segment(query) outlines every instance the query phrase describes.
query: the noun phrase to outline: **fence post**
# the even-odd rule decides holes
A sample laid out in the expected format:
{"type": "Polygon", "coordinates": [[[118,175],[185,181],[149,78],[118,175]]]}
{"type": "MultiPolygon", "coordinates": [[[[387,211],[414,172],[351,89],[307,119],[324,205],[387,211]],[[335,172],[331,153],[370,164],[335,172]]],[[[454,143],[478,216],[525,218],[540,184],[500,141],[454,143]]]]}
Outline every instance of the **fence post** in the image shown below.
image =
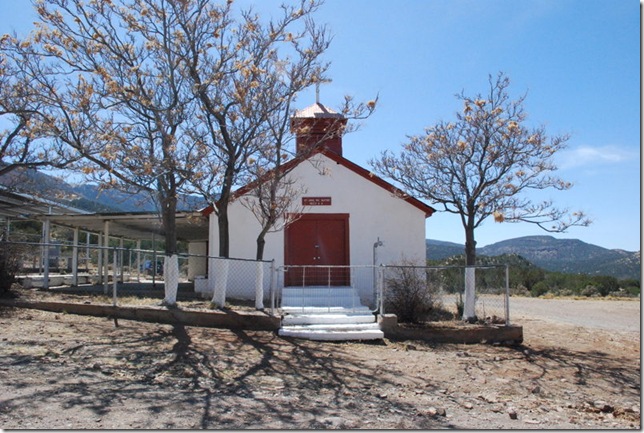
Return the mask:
{"type": "Polygon", "coordinates": [[[507,263],[505,266],[505,284],[506,288],[505,293],[505,318],[506,326],[510,325],[509,299],[510,294],[509,277],[509,266],[507,263]]]}
{"type": "Polygon", "coordinates": [[[386,267],[382,264],[378,267],[377,276],[377,285],[378,291],[377,298],[378,296],[377,305],[381,315],[385,315],[384,306],[384,290],[385,284],[384,280],[385,272],[386,267]]]}
{"type": "Polygon", "coordinates": [[[473,266],[467,266],[465,269],[465,298],[464,305],[463,320],[468,321],[472,321],[476,319],[475,308],[475,299],[476,295],[475,284],[475,276],[476,268],[473,266]]]}
{"type": "Polygon", "coordinates": [[[263,301],[263,266],[264,264],[261,260],[256,263],[256,269],[255,292],[255,308],[258,310],[263,310],[264,306],[263,301]]]}
{"type": "Polygon", "coordinates": [[[276,278],[276,274],[275,261],[273,258],[270,265],[270,283],[271,305],[271,314],[274,316],[276,312],[275,310],[276,308],[275,301],[276,293],[275,293],[277,285],[275,284],[276,278]]]}
{"type": "Polygon", "coordinates": [[[71,286],[76,287],[78,284],[78,254],[79,232],[79,227],[75,227],[73,233],[73,237],[72,260],[72,281],[71,286]]]}
{"type": "Polygon", "coordinates": [[[43,251],[43,289],[49,289],[49,258],[50,236],[50,220],[47,216],[44,221],[43,226],[43,236],[45,245],[43,251]]]}
{"type": "Polygon", "coordinates": [[[117,306],[117,280],[116,276],[117,258],[117,249],[115,246],[113,249],[113,260],[114,268],[113,289],[113,306],[117,306]]]}

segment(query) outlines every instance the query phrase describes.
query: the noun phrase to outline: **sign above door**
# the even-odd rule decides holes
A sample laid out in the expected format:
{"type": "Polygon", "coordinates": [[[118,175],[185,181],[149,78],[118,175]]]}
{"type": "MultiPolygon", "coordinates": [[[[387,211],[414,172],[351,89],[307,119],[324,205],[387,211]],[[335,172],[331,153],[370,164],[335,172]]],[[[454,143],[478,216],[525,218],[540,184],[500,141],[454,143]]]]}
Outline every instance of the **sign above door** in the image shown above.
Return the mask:
{"type": "Polygon", "coordinates": [[[302,197],[302,205],[305,206],[328,206],[332,205],[332,198],[330,197],[302,197]]]}

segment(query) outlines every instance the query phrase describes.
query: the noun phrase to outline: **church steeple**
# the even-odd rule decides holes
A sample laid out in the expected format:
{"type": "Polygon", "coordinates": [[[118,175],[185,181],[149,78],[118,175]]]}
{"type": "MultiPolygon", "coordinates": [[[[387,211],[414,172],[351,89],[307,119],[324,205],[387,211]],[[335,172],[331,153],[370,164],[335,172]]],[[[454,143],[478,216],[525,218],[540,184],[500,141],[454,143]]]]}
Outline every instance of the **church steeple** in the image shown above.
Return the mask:
{"type": "Polygon", "coordinates": [[[341,114],[330,109],[319,102],[319,94],[316,88],[316,103],[301,110],[297,111],[291,119],[291,131],[295,133],[296,137],[296,151],[298,155],[309,150],[313,147],[324,147],[342,156],[342,137],[348,120],[341,114]]]}

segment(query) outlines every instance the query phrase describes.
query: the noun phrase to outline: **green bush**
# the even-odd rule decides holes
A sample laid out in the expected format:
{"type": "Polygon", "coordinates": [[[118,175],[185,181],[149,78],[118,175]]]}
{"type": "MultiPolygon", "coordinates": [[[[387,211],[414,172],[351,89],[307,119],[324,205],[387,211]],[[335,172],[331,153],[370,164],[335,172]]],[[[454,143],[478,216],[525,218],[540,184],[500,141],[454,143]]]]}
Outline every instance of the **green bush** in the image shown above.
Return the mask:
{"type": "Polygon", "coordinates": [[[538,297],[543,295],[547,293],[550,289],[550,287],[544,281],[540,281],[533,285],[533,286],[530,292],[532,297],[538,297]]]}

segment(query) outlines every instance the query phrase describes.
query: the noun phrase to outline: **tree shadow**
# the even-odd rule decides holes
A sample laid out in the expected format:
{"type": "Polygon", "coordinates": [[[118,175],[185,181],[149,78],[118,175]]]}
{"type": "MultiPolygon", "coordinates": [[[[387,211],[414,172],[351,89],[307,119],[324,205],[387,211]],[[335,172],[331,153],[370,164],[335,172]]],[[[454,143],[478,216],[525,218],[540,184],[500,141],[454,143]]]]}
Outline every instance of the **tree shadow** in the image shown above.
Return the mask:
{"type": "Polygon", "coordinates": [[[641,378],[639,362],[635,367],[632,361],[612,356],[598,350],[588,351],[576,351],[558,347],[550,347],[539,349],[535,349],[522,344],[510,347],[514,348],[518,356],[537,368],[538,373],[533,379],[537,382],[543,379],[554,369],[566,370],[573,376],[575,385],[585,386],[592,380],[593,386],[601,388],[608,392],[613,392],[616,387],[628,392],[632,392],[639,400],[641,378]]]}
{"type": "MultiPolygon", "coordinates": [[[[393,414],[399,422],[389,428],[418,428],[425,429],[453,427],[446,418],[418,416],[418,406],[393,397],[392,390],[403,389],[395,378],[401,374],[394,366],[378,365],[350,355],[352,344],[319,342],[281,338],[274,333],[263,331],[224,330],[123,321],[117,329],[108,320],[92,322],[86,326],[100,327],[99,337],[80,324],[76,341],[61,340],[61,344],[52,352],[44,339],[6,343],[0,367],[10,372],[11,379],[2,386],[6,391],[0,405],[0,413],[9,413],[27,407],[45,414],[53,408],[82,410],[106,422],[117,422],[122,413],[131,414],[132,426],[118,424],[116,428],[314,428],[379,426],[377,420],[381,413],[393,414]],[[172,422],[160,426],[154,418],[165,412],[177,414],[172,422]],[[354,413],[353,422],[338,421],[347,410],[354,413]],[[20,353],[25,345],[30,346],[29,353],[20,353]],[[47,376],[47,383],[37,380],[47,376]]],[[[429,379],[418,377],[427,392],[437,391],[437,386],[429,379]]],[[[87,428],[92,424],[74,425],[74,428],[87,428]]],[[[50,424],[53,429],[66,426],[50,424]]]]}

